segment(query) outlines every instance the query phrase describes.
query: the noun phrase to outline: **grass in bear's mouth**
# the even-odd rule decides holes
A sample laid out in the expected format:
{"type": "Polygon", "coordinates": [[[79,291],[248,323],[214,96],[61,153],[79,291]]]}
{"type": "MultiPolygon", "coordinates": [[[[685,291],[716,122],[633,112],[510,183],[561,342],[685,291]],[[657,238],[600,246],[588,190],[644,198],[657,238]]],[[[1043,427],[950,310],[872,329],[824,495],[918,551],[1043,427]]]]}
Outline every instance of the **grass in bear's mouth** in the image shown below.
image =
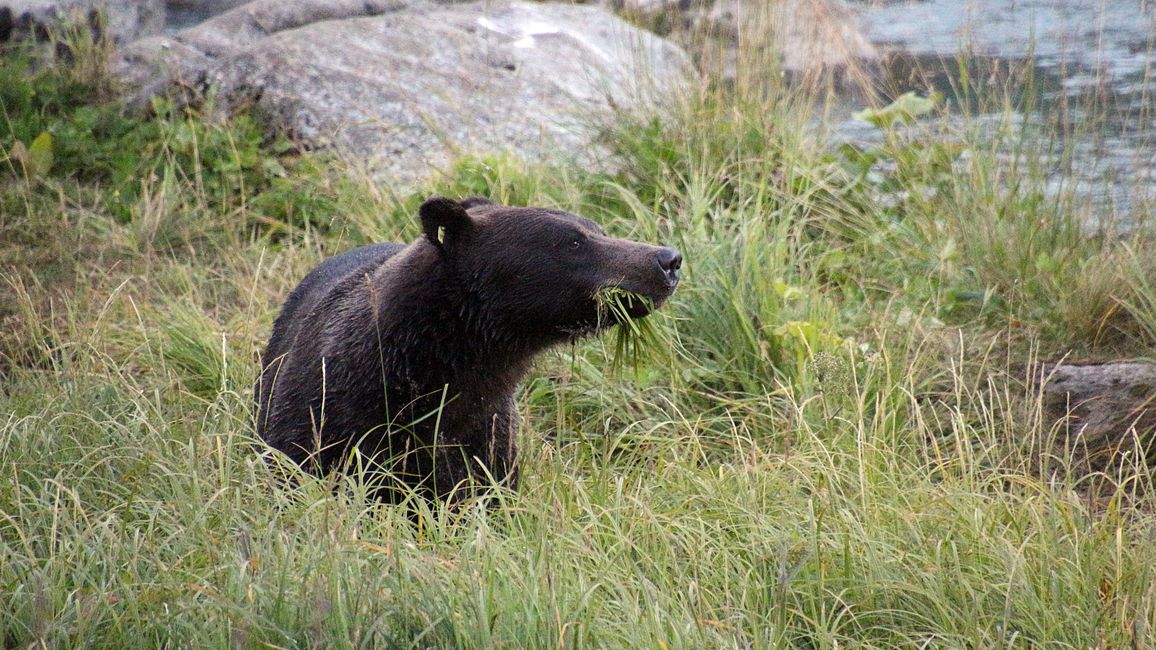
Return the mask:
{"type": "Polygon", "coordinates": [[[619,326],[615,328],[613,353],[611,367],[616,369],[626,366],[635,369],[639,368],[645,360],[661,348],[661,337],[652,319],[645,316],[638,317],[631,315],[631,309],[640,303],[646,305],[648,317],[655,309],[653,301],[620,287],[606,287],[594,294],[599,313],[599,322],[613,321],[619,326]]]}

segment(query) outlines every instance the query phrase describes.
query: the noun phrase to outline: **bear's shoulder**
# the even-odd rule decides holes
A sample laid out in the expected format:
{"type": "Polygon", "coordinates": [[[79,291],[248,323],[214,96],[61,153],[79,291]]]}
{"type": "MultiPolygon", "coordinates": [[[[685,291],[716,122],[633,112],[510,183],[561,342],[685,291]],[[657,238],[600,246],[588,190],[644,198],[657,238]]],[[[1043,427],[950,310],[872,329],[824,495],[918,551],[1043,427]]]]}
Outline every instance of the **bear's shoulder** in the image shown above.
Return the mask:
{"type": "Polygon", "coordinates": [[[356,248],[325,260],[311,271],[288,296],[276,320],[268,354],[275,356],[282,354],[293,345],[303,325],[312,321],[308,314],[339,300],[358,275],[369,274],[405,248],[403,244],[389,243],[376,243],[356,248]]]}

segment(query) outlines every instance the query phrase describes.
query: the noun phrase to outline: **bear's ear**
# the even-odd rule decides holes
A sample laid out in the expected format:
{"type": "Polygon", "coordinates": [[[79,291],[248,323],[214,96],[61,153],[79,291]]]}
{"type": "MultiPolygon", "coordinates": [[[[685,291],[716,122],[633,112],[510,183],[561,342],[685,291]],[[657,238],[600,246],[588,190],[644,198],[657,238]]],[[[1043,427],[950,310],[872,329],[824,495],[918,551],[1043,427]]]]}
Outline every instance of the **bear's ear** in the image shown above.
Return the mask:
{"type": "Polygon", "coordinates": [[[495,205],[492,201],[486,198],[474,196],[466,198],[460,201],[460,205],[467,210],[475,207],[484,206],[490,206],[495,205]]]}
{"type": "Polygon", "coordinates": [[[419,213],[425,235],[430,242],[443,251],[454,246],[472,227],[473,223],[465,208],[462,204],[445,197],[433,197],[428,199],[420,206],[419,213]]]}

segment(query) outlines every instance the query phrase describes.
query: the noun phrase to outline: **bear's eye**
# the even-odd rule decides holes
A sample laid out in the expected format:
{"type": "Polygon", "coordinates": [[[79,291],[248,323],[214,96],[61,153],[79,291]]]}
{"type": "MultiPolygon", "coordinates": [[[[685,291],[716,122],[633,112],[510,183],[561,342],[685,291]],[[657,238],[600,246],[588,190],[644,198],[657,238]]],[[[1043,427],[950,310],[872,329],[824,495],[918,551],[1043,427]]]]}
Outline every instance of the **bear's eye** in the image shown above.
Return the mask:
{"type": "Polygon", "coordinates": [[[578,238],[574,238],[569,244],[569,246],[572,250],[576,250],[580,248],[582,244],[581,240],[578,238]]]}

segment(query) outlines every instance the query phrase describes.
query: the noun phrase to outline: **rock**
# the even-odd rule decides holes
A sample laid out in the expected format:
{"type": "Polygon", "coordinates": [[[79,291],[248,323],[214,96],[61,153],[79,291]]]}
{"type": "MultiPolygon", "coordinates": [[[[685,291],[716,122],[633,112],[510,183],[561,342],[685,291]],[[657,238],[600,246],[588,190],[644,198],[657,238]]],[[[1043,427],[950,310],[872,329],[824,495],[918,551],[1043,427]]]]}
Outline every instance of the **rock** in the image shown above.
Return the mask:
{"type": "Polygon", "coordinates": [[[831,70],[846,70],[866,61],[875,61],[878,57],[878,52],[861,30],[855,13],[841,0],[787,0],[781,4],[776,20],[779,48],[783,61],[783,69],[809,76],[831,70]]]}
{"type": "MultiPolygon", "coordinates": [[[[840,73],[878,59],[878,52],[861,30],[855,12],[841,0],[781,0],[773,4],[762,0],[603,0],[604,4],[644,23],[661,33],[667,33],[701,60],[712,60],[720,54],[714,51],[721,43],[732,68],[738,40],[748,38],[748,46],[767,40],[779,59],[783,70],[797,77],[812,78],[832,72],[840,73]]],[[[725,73],[732,76],[735,70],[731,69],[725,73]]]]}
{"type": "Polygon", "coordinates": [[[159,33],[163,30],[165,21],[165,0],[0,0],[0,43],[16,40],[48,40],[49,34],[69,23],[96,26],[98,12],[105,17],[100,28],[100,34],[116,43],[127,43],[143,36],[159,33]]]}
{"type": "Polygon", "coordinates": [[[1156,450],[1152,450],[1153,433],[1156,428],[1156,363],[1139,361],[1095,364],[1040,364],[1032,378],[1033,387],[1041,394],[1044,414],[1054,422],[1063,422],[1065,436],[1060,442],[1074,451],[1077,462],[1084,463],[1086,471],[1103,471],[1116,466],[1124,454],[1145,454],[1149,463],[1156,459],[1156,450]]]}
{"type": "Polygon", "coordinates": [[[490,1],[444,6],[415,0],[255,1],[172,36],[147,39],[124,49],[118,71],[138,89],[137,102],[175,86],[215,95],[215,110],[225,113],[253,105],[281,132],[309,147],[334,146],[339,153],[367,162],[375,176],[405,183],[419,179],[464,153],[510,151],[530,160],[572,158],[595,165],[602,156],[592,145],[600,122],[623,110],[653,111],[663,99],[683,88],[693,74],[687,58],[678,47],[637,29],[598,7],[490,1]]]}

